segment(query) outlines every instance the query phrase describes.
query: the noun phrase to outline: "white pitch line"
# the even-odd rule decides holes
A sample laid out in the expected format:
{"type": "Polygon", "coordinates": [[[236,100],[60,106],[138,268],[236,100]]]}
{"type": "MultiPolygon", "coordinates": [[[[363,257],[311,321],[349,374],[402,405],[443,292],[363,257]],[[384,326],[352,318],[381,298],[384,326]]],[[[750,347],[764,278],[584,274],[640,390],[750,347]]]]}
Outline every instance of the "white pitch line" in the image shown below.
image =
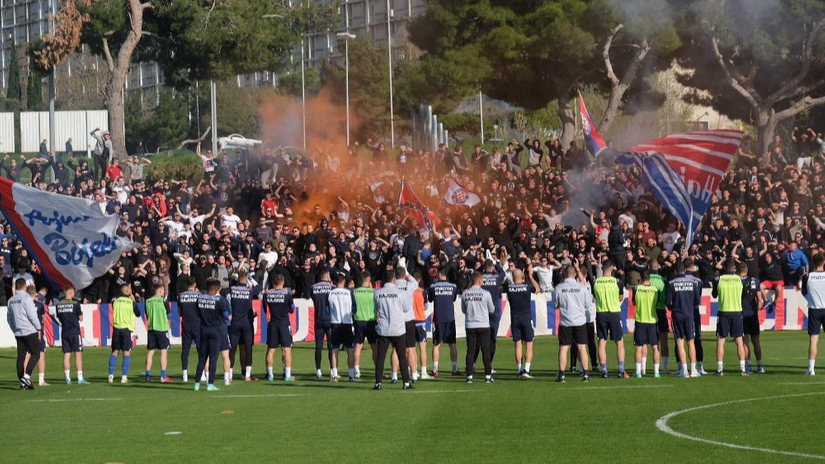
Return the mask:
{"type": "Polygon", "coordinates": [[[598,387],[584,387],[562,388],[553,391],[562,392],[572,390],[580,391],[581,390],[602,390],[625,389],[638,389],[661,388],[667,388],[674,387],[674,385],[669,384],[665,385],[647,385],[625,386],[598,387]]]}
{"type": "Polygon", "coordinates": [[[676,437],[695,441],[710,444],[736,449],[761,452],[796,457],[825,460],[825,456],[764,448],[754,447],[729,443],[701,438],[675,431],[668,425],[668,421],[674,417],[694,411],[748,402],[775,399],[792,398],[819,395],[825,395],[825,392],[816,392],[812,393],[807,393],[742,399],[694,407],[669,413],[663,416],[656,421],[657,428],[661,431],[676,437]]]}
{"type": "Polygon", "coordinates": [[[420,390],[418,391],[403,391],[398,393],[407,394],[427,394],[448,393],[478,393],[483,391],[481,390],[420,390]]]}
{"type": "Polygon", "coordinates": [[[39,403],[45,403],[68,402],[73,402],[96,401],[118,401],[124,398],[78,398],[76,399],[42,399],[26,400],[26,402],[39,403]]]}
{"type": "Polygon", "coordinates": [[[812,385],[825,384],[825,381],[817,381],[815,382],[786,382],[778,383],[778,385],[812,385]]]}
{"type": "Polygon", "coordinates": [[[310,396],[310,394],[262,394],[260,395],[225,395],[209,396],[209,398],[261,398],[284,397],[295,397],[310,396]]]}

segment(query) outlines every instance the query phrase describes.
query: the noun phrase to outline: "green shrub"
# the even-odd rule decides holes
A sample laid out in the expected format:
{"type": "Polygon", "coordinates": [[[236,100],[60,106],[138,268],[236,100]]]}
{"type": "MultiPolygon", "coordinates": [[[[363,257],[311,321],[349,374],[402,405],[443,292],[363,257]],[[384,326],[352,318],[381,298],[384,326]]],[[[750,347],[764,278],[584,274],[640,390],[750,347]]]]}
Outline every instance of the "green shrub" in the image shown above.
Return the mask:
{"type": "Polygon", "coordinates": [[[203,165],[201,160],[197,157],[195,153],[187,150],[180,150],[157,155],[151,157],[152,164],[148,168],[146,174],[146,178],[149,183],[154,183],[160,180],[187,180],[192,184],[196,185],[203,177],[203,165]]]}

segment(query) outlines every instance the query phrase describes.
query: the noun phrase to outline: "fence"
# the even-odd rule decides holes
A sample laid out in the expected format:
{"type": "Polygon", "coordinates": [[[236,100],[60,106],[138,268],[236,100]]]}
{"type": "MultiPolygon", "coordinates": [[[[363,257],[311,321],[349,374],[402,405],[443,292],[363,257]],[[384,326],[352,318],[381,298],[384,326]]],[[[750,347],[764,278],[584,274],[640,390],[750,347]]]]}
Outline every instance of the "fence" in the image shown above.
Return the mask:
{"type": "MultiPolygon", "coordinates": [[[[773,313],[767,314],[761,310],[759,317],[762,330],[807,330],[807,308],[805,300],[797,289],[790,287],[779,291],[776,299],[777,305],[773,313]]],[[[81,329],[84,346],[91,347],[109,346],[112,329],[112,317],[110,304],[96,305],[82,305],[84,316],[81,329]]],[[[558,333],[559,314],[548,295],[537,294],[533,296],[533,321],[536,335],[554,335],[558,333]]],[[[314,309],[311,300],[296,300],[297,311],[290,318],[294,341],[314,342],[314,309]]],[[[702,331],[715,331],[718,304],[712,300],[709,289],[704,289],[701,310],[702,331]]],[[[262,317],[260,299],[252,302],[256,316],[255,323],[255,343],[266,343],[265,317],[262,317]]],[[[45,337],[50,346],[60,345],[59,325],[47,314],[45,326],[45,337]]],[[[626,334],[634,331],[635,308],[625,300],[622,306],[622,321],[626,334]]],[[[174,344],[180,344],[180,319],[177,305],[172,303],[170,341],[174,344]]],[[[510,311],[505,297],[502,306],[503,310],[498,335],[502,337],[510,337],[510,311]]],[[[137,322],[133,338],[136,345],[145,345],[147,338],[146,315],[142,312],[141,321],[137,322]]],[[[16,343],[9,326],[4,322],[0,324],[0,348],[15,347],[16,343]]],[[[464,320],[459,299],[455,305],[457,336],[462,339],[465,335],[464,320]]],[[[427,332],[432,332],[432,306],[427,305],[427,332]]],[[[7,308],[0,306],[0,321],[5,321],[7,308]]]]}
{"type": "MultiPolygon", "coordinates": [[[[95,128],[108,128],[108,113],[105,109],[97,111],[60,111],[55,113],[55,146],[57,152],[63,152],[65,148],[65,143],[70,137],[73,142],[73,150],[78,154],[85,152],[90,157],[95,141],[89,134],[95,128]]],[[[20,117],[21,139],[21,151],[25,153],[37,152],[43,139],[49,139],[49,112],[21,112],[20,117]]],[[[1,119],[0,125],[4,125],[1,119]]],[[[4,127],[0,133],[4,132],[4,127]]]]}
{"type": "Polygon", "coordinates": [[[431,105],[420,105],[417,111],[412,109],[412,146],[416,149],[421,148],[425,148],[434,153],[440,143],[448,144],[449,137],[449,133],[444,127],[443,123],[438,121],[438,116],[434,113],[431,105]]]}

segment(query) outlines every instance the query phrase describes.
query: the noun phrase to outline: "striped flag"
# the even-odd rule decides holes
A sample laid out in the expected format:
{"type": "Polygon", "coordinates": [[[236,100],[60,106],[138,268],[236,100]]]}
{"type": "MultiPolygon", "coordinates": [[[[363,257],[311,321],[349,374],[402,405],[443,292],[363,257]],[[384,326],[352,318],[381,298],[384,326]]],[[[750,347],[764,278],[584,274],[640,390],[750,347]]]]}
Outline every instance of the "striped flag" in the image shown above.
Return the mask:
{"type": "Polygon", "coordinates": [[[398,207],[407,210],[410,215],[420,224],[432,233],[435,227],[439,226],[440,220],[414,193],[404,179],[402,182],[401,191],[399,195],[398,207]]]}
{"type": "Polygon", "coordinates": [[[737,130],[713,130],[707,131],[675,134],[635,146],[617,158],[617,163],[636,165],[642,172],[645,179],[653,192],[666,208],[684,224],[687,232],[686,240],[688,248],[693,241],[695,232],[723,178],[745,133],[737,130]]]}
{"type": "Polygon", "coordinates": [[[606,144],[603,138],[594,125],[591,117],[585,106],[581,92],[578,92],[578,99],[583,132],[586,148],[595,158],[606,148],[606,144]]]}

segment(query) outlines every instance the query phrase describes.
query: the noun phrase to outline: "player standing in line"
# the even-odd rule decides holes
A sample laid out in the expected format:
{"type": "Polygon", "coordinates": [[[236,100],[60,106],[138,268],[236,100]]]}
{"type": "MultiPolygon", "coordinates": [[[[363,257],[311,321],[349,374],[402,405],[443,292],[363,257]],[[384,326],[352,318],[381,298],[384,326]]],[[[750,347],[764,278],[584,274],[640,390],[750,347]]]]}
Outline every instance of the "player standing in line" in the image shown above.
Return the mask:
{"type": "Polygon", "coordinates": [[[567,353],[574,343],[578,352],[583,374],[582,378],[583,382],[589,382],[590,378],[587,369],[588,364],[587,341],[587,313],[592,312],[595,305],[590,289],[583,283],[584,278],[575,266],[568,266],[565,272],[565,280],[555,287],[553,300],[556,306],[560,311],[560,318],[558,339],[559,343],[559,371],[556,382],[565,383],[565,373],[564,368],[567,361],[567,353]]]}
{"type": "MultiPolygon", "coordinates": [[[[41,322],[40,339],[40,356],[37,362],[39,375],[39,386],[43,387],[50,386],[45,380],[46,360],[47,343],[45,335],[45,327],[46,325],[44,319],[47,313],[47,309],[45,296],[36,292],[36,288],[33,284],[29,284],[26,289],[27,293],[31,296],[37,312],[38,318],[41,322]]],[[[28,358],[27,356],[26,362],[28,362],[28,358]]]]}
{"type": "Polygon", "coordinates": [[[810,272],[803,278],[802,287],[802,293],[806,300],[808,308],[808,334],[810,338],[808,354],[808,368],[806,375],[815,376],[815,363],[817,355],[817,346],[820,332],[825,322],[825,256],[821,254],[817,254],[812,257],[812,265],[814,270],[810,272]]]}
{"type": "Polygon", "coordinates": [[[83,320],[83,315],[80,304],[74,300],[75,294],[75,289],[71,286],[63,287],[64,299],[57,304],[55,309],[56,317],[61,326],[61,342],[63,355],[63,363],[66,385],[71,385],[71,356],[74,352],[77,372],[78,384],[84,385],[90,383],[83,378],[83,367],[82,354],[83,346],[81,334],[80,324],[83,320]]]}
{"type": "Polygon", "coordinates": [[[635,347],[636,378],[643,378],[643,363],[647,356],[648,345],[653,348],[654,368],[654,377],[659,378],[660,355],[658,346],[657,309],[657,303],[661,299],[659,290],[651,284],[651,276],[649,271],[644,270],[641,277],[642,283],[634,289],[633,295],[634,303],[636,309],[635,318],[634,343],[635,347]]]}
{"type": "Polygon", "coordinates": [[[354,322],[355,326],[355,349],[354,353],[355,361],[355,378],[360,380],[361,376],[360,365],[362,351],[365,339],[370,344],[371,354],[374,363],[376,362],[377,354],[377,335],[376,330],[377,320],[375,308],[374,290],[372,287],[371,276],[367,270],[363,272],[361,286],[353,291],[355,306],[354,322]]]}
{"type": "MultiPolygon", "coordinates": [[[[695,302],[694,311],[694,344],[696,353],[697,371],[701,376],[708,375],[704,369],[703,364],[704,354],[702,342],[702,320],[700,311],[701,307],[701,298],[695,302]]],[[[686,272],[685,276],[694,280],[700,287],[700,289],[704,287],[704,283],[699,276],[699,267],[693,262],[687,259],[684,261],[686,272]]]]}
{"type": "Polygon", "coordinates": [[[748,268],[745,264],[744,275],[740,264],[739,270],[739,274],[741,278],[743,287],[742,298],[743,342],[745,353],[745,367],[747,372],[752,374],[753,370],[752,366],[750,344],[753,343],[753,353],[757,362],[757,373],[764,374],[765,372],[762,362],[762,352],[760,340],[760,328],[758,312],[762,307],[763,300],[759,280],[748,275],[748,268]]]}
{"type": "Polygon", "coordinates": [[[455,301],[457,297],[458,287],[454,284],[447,281],[447,275],[445,269],[438,272],[438,281],[432,284],[427,294],[428,301],[433,303],[433,347],[432,351],[433,367],[433,377],[439,377],[440,346],[443,341],[449,345],[452,368],[452,375],[457,376],[463,375],[458,369],[458,354],[456,344],[455,301]]]}
{"type": "MultiPolygon", "coordinates": [[[[399,288],[396,284],[396,278],[403,278],[406,272],[400,269],[387,271],[383,287],[375,291],[375,305],[378,323],[376,329],[378,335],[376,364],[375,369],[375,384],[372,390],[381,390],[384,366],[388,349],[392,345],[397,352],[403,352],[406,348],[406,331],[405,327],[406,313],[412,313],[412,294],[399,288]]],[[[406,356],[400,356],[399,360],[403,383],[402,390],[413,389],[410,383],[410,376],[406,356]]]]}
{"type": "Polygon", "coordinates": [[[331,328],[330,315],[328,303],[328,295],[334,288],[330,281],[330,276],[329,271],[322,271],[319,277],[319,281],[311,286],[311,298],[313,302],[314,312],[315,357],[316,375],[317,379],[321,379],[323,375],[321,368],[321,362],[325,337],[327,342],[328,359],[331,370],[331,362],[332,350],[330,345],[331,339],[331,328]]]}
{"type": "Polygon", "coordinates": [[[353,331],[352,316],[354,304],[352,292],[345,287],[347,279],[343,276],[336,276],[336,287],[329,295],[329,303],[332,334],[331,339],[332,351],[332,382],[338,382],[340,378],[338,374],[338,363],[340,351],[342,344],[347,354],[348,374],[349,382],[361,381],[355,377],[354,358],[354,350],[355,340],[353,331]]]}
{"type": "MultiPolygon", "coordinates": [[[[733,337],[737,348],[737,353],[740,363],[740,371],[743,376],[749,375],[745,366],[745,350],[742,338],[744,334],[742,318],[742,297],[743,289],[742,280],[737,273],[737,264],[733,261],[729,261],[725,268],[726,273],[720,276],[715,280],[713,290],[713,297],[718,298],[717,347],[717,367],[716,376],[724,376],[724,345],[728,336],[733,337]]],[[[739,270],[741,274],[743,267],[747,275],[747,264],[739,263],[739,270]]]]}
{"type": "Polygon", "coordinates": [[[189,357],[191,346],[193,342],[200,346],[200,331],[201,323],[198,308],[198,301],[200,294],[197,290],[197,281],[193,276],[186,277],[187,290],[178,295],[178,305],[182,321],[181,325],[182,343],[181,359],[182,373],[182,382],[188,382],[188,371],[189,357]]]}
{"type": "Polygon", "coordinates": [[[425,295],[424,290],[421,286],[422,278],[420,271],[414,271],[413,276],[417,284],[413,293],[413,303],[415,330],[415,340],[417,344],[419,353],[415,354],[415,349],[413,349],[416,361],[419,358],[421,362],[420,377],[417,371],[417,366],[412,363],[413,378],[431,379],[427,371],[427,341],[425,295]]]}
{"type": "MultiPolygon", "coordinates": [[[[661,358],[661,365],[664,374],[669,374],[669,350],[668,341],[670,329],[665,305],[666,297],[666,282],[663,276],[659,273],[661,266],[657,260],[653,260],[650,265],[650,285],[657,289],[660,293],[660,297],[657,302],[656,309],[658,337],[659,339],[659,350],[661,358]]],[[[642,359],[642,373],[646,374],[646,358],[642,359]]]]}
{"type": "Polygon", "coordinates": [[[31,381],[31,375],[40,355],[39,346],[39,340],[42,336],[42,322],[38,316],[35,306],[30,296],[26,291],[26,279],[19,278],[14,280],[15,294],[8,301],[7,321],[15,337],[17,345],[17,362],[16,367],[21,390],[35,390],[31,381]]]}
{"type": "Polygon", "coordinates": [[[623,339],[623,331],[621,313],[621,305],[624,295],[624,284],[613,276],[614,266],[609,260],[603,266],[603,276],[597,278],[594,284],[594,290],[596,309],[596,328],[598,340],[598,355],[603,378],[608,378],[607,357],[606,348],[608,336],[617,346],[618,378],[630,378],[625,369],[625,351],[623,339]]]}
{"type": "Polygon", "coordinates": [[[512,274],[513,282],[507,289],[508,301],[510,306],[511,320],[511,332],[515,347],[515,356],[519,378],[532,379],[530,371],[533,355],[534,333],[531,299],[531,295],[537,291],[539,285],[533,276],[534,270],[531,264],[526,271],[531,283],[525,283],[524,272],[519,269],[515,269],[512,274]]]}
{"type": "Polygon", "coordinates": [[[209,362],[207,381],[207,391],[218,391],[219,389],[214,385],[216,368],[219,354],[222,343],[222,338],[228,338],[225,331],[226,329],[225,318],[231,316],[231,308],[229,302],[219,294],[221,287],[220,280],[210,277],[207,281],[207,293],[200,295],[197,305],[199,317],[201,321],[200,336],[198,343],[198,362],[194,387],[195,392],[200,389],[200,381],[207,363],[209,362]]]}
{"type": "MultiPolygon", "coordinates": [[[[489,315],[490,341],[490,362],[493,363],[496,351],[496,342],[500,323],[502,315],[502,288],[506,275],[503,269],[499,263],[487,260],[482,274],[483,278],[483,283],[481,288],[489,292],[492,298],[496,311],[489,315]]],[[[501,259],[507,260],[506,253],[501,259]]]]}
{"type": "Polygon", "coordinates": [[[269,313],[269,319],[267,329],[266,381],[274,381],[273,369],[274,363],[274,352],[280,347],[283,353],[282,358],[284,366],[284,380],[290,382],[295,380],[291,374],[292,362],[292,355],[291,350],[293,343],[289,315],[295,312],[295,306],[293,300],[292,292],[284,287],[285,280],[283,275],[277,274],[274,280],[275,286],[264,294],[264,311],[269,313]]]}
{"type": "Polygon", "coordinates": [[[173,381],[167,375],[168,350],[170,346],[168,335],[169,327],[169,317],[170,309],[166,303],[165,299],[165,287],[161,284],[155,284],[152,289],[153,296],[147,300],[145,304],[146,318],[148,322],[148,334],[145,379],[148,383],[151,379],[151,372],[154,354],[158,348],[161,352],[160,356],[161,370],[160,383],[168,383],[173,381]]]}
{"type": "MultiPolygon", "coordinates": [[[[412,382],[418,382],[418,374],[415,368],[417,363],[415,350],[416,340],[415,315],[414,310],[409,313],[405,313],[405,341],[406,347],[405,354],[407,358],[407,364],[411,371],[411,376],[412,382]]],[[[414,291],[418,284],[408,273],[406,268],[402,266],[398,266],[398,271],[395,285],[402,291],[409,293],[413,298],[414,305],[414,291]]],[[[398,353],[394,350],[391,357],[391,368],[392,372],[391,379],[391,383],[397,383],[397,374],[399,366],[398,353]]]]}
{"type": "Polygon", "coordinates": [[[235,355],[240,343],[240,360],[243,371],[244,381],[258,380],[251,375],[252,365],[252,350],[254,342],[254,336],[253,323],[255,315],[252,305],[252,300],[257,298],[261,291],[260,285],[251,285],[246,271],[241,271],[238,276],[238,283],[230,288],[227,299],[229,300],[232,310],[232,320],[229,328],[230,344],[230,377],[234,375],[235,355]]]}
{"type": "Polygon", "coordinates": [[[465,315],[465,328],[467,340],[466,368],[467,374],[466,383],[473,383],[475,351],[481,351],[486,383],[494,382],[492,375],[492,348],[490,344],[491,319],[497,310],[490,293],[483,288],[484,277],[482,273],[474,272],[472,276],[472,286],[462,294],[461,307],[462,311],[465,315]]]}
{"type": "Polygon", "coordinates": [[[128,383],[128,374],[131,360],[132,342],[132,333],[134,330],[136,317],[140,317],[141,313],[137,303],[134,300],[130,283],[125,283],[119,288],[120,296],[114,299],[112,304],[113,315],[112,353],[109,359],[108,382],[113,384],[114,380],[114,373],[119,353],[123,352],[121,383],[128,383]]]}
{"type": "Polygon", "coordinates": [[[685,266],[683,262],[677,262],[675,268],[675,276],[668,283],[666,293],[666,307],[670,309],[672,327],[677,346],[677,354],[680,362],[677,376],[683,378],[700,376],[696,368],[696,353],[694,341],[695,333],[695,327],[693,319],[695,307],[701,299],[701,286],[699,282],[685,275],[685,266]],[[691,363],[689,375],[686,361],[689,357],[691,363]],[[684,343],[687,339],[688,351],[686,356],[684,343]]]}

